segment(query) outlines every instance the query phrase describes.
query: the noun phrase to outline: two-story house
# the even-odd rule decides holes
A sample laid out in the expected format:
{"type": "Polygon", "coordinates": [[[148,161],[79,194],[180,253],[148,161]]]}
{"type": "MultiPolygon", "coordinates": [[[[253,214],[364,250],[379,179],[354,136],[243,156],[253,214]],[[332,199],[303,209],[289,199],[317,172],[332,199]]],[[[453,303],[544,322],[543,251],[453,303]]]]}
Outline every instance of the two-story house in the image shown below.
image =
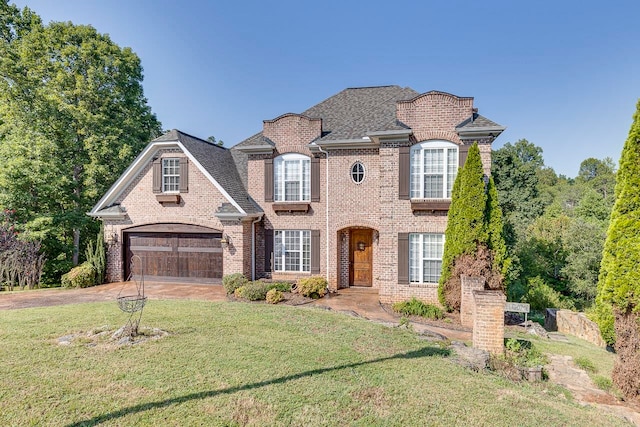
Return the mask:
{"type": "Polygon", "coordinates": [[[387,86],[346,89],[298,115],[290,113],[263,122],[263,131],[228,149],[174,130],[152,141],[89,213],[103,220],[108,250],[108,281],[124,280],[129,274],[128,259],[137,254],[144,260],[145,276],[154,280],[217,282],[225,274],[240,272],[251,278],[293,279],[313,275],[325,275],[332,290],[353,286],[374,287],[383,303],[415,297],[436,303],[447,216],[453,182],[471,144],[478,141],[486,174],[490,171],[491,143],[505,128],[479,115],[472,99],[434,91],[421,94],[409,88],[387,86]]]}

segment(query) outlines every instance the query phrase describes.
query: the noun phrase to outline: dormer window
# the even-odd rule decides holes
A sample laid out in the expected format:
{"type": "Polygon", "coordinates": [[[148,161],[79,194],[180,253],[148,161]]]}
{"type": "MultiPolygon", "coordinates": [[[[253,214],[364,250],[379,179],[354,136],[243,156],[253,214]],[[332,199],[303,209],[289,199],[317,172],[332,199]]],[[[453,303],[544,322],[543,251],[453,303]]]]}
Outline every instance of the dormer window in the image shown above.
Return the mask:
{"type": "Polygon", "coordinates": [[[180,188],[180,158],[162,158],[162,193],[174,193],[179,192],[180,188]]]}
{"type": "Polygon", "coordinates": [[[454,182],[457,174],[458,166],[458,146],[453,143],[445,141],[426,141],[411,148],[410,157],[410,199],[450,199],[454,182]]]}
{"type": "Polygon", "coordinates": [[[274,201],[281,202],[291,202],[310,201],[310,195],[311,179],[310,168],[311,162],[309,157],[299,154],[286,154],[274,159],[274,201]]]}

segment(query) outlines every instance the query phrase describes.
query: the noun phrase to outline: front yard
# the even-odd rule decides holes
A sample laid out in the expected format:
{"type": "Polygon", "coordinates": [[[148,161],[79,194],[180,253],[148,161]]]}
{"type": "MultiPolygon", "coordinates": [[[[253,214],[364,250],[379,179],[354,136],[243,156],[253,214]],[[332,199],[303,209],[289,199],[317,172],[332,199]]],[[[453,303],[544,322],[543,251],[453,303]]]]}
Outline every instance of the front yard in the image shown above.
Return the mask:
{"type": "Polygon", "coordinates": [[[141,325],[166,330],[170,335],[135,345],[120,346],[105,339],[76,338],[93,330],[115,330],[127,321],[114,302],[83,304],[8,311],[0,311],[0,351],[2,362],[0,375],[0,425],[363,425],[492,425],[625,425],[622,420],[574,403],[564,390],[551,384],[513,383],[497,375],[472,372],[450,362],[448,351],[401,328],[389,328],[360,319],[316,309],[238,303],[186,301],[151,301],[143,314],[141,325]],[[60,345],[61,337],[77,334],[70,344],[60,345]]]}

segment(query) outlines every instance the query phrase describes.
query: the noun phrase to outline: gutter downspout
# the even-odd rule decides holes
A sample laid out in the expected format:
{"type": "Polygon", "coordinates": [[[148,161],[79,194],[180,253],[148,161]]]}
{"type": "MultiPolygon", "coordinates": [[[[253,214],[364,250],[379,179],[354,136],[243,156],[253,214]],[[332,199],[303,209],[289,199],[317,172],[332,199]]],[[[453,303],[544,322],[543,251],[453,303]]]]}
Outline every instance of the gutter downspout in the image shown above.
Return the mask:
{"type": "Polygon", "coordinates": [[[326,257],[326,274],[327,286],[329,286],[329,153],[321,148],[318,144],[314,142],[320,152],[325,154],[326,158],[326,170],[325,174],[326,182],[325,188],[326,202],[326,257]]]}
{"type": "Polygon", "coordinates": [[[256,218],[252,223],[251,225],[252,229],[252,233],[251,238],[252,238],[251,247],[251,269],[252,281],[256,281],[256,274],[255,269],[256,271],[255,260],[256,253],[255,240],[255,224],[259,222],[262,218],[262,214],[256,218]]]}

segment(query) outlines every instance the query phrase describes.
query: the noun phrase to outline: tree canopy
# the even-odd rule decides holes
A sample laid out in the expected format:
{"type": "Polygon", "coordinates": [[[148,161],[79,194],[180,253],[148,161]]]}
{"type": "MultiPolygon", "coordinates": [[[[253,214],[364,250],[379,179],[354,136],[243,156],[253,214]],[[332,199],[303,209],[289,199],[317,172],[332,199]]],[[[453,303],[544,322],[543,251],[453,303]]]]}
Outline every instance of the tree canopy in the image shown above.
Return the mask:
{"type": "MultiPolygon", "coordinates": [[[[141,60],[128,48],[121,48],[91,26],[75,25],[69,22],[53,22],[44,26],[35,13],[26,8],[21,11],[3,1],[0,5],[0,114],[0,157],[5,167],[0,170],[0,206],[15,210],[16,220],[23,224],[26,232],[42,238],[50,260],[49,267],[58,259],[67,269],[70,260],[77,265],[83,236],[90,230],[93,237],[97,225],[85,214],[133,159],[148,141],[160,133],[160,125],[143,95],[141,60]]],[[[47,271],[55,276],[65,271],[53,272],[51,268],[47,271]]]]}

